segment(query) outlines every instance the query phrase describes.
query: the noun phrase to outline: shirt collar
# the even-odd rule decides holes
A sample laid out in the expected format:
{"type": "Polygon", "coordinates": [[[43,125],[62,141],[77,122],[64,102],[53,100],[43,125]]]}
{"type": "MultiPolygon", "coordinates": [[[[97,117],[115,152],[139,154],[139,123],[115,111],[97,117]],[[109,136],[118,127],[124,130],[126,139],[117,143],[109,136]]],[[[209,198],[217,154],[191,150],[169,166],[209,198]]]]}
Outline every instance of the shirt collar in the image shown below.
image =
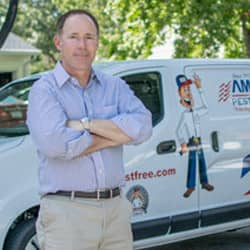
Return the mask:
{"type": "Polygon", "coordinates": [[[92,68],[92,71],[90,81],[93,80],[98,83],[102,85],[103,85],[102,76],[101,77],[101,72],[99,72],[99,71],[92,68]]]}
{"type": "MultiPolygon", "coordinates": [[[[73,79],[77,80],[76,79],[68,74],[62,65],[63,64],[59,61],[58,61],[53,71],[53,73],[55,77],[57,83],[60,88],[68,81],[73,78],[73,79]]],[[[92,68],[91,75],[89,83],[93,81],[94,81],[101,84],[101,85],[103,84],[101,78],[101,72],[97,71],[92,68]]]]}
{"type": "Polygon", "coordinates": [[[60,61],[58,61],[53,71],[53,73],[55,77],[57,83],[60,88],[69,80],[71,76],[69,75],[63,67],[60,61]]]}

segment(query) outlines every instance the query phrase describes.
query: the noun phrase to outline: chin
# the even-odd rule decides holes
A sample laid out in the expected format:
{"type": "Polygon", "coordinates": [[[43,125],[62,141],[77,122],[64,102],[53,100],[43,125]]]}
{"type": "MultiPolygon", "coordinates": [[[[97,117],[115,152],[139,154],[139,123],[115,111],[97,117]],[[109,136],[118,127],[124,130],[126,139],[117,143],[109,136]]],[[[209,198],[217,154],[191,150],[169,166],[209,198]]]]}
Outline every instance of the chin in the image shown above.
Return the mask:
{"type": "Polygon", "coordinates": [[[79,71],[83,71],[90,70],[91,69],[91,65],[89,65],[79,66],[79,64],[74,67],[71,67],[75,69],[73,70],[79,71]]]}

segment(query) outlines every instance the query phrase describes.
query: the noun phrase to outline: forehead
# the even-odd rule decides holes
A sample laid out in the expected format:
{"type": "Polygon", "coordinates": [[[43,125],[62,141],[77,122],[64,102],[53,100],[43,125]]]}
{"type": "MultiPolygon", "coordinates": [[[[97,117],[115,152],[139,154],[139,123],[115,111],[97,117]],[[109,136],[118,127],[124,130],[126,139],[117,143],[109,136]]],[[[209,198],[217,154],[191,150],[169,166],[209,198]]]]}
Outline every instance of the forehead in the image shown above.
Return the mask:
{"type": "Polygon", "coordinates": [[[183,84],[180,89],[180,91],[190,90],[190,85],[188,84],[183,84]]]}
{"type": "Polygon", "coordinates": [[[96,34],[97,32],[96,26],[95,25],[92,19],[88,16],[84,14],[76,14],[68,17],[65,21],[62,31],[66,33],[87,33],[96,34]]]}

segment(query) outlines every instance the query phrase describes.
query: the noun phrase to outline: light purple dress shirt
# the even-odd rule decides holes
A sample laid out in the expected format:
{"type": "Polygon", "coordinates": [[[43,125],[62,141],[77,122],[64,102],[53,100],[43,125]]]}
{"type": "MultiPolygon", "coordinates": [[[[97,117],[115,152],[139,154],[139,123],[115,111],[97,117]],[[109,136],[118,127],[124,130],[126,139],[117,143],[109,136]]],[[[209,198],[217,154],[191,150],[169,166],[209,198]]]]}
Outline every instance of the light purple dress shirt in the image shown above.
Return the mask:
{"type": "Polygon", "coordinates": [[[65,71],[60,62],[58,62],[54,70],[43,76],[33,85],[29,95],[29,103],[27,117],[27,123],[33,140],[37,149],[39,164],[39,170],[40,192],[41,195],[51,192],[62,191],[93,191],[98,189],[111,188],[124,185],[123,145],[101,150],[83,157],[76,157],[92,144],[92,135],[87,131],[80,132],[66,127],[66,121],[80,119],[87,116],[91,119],[110,119],[131,138],[133,139],[132,144],[137,144],[143,142],[151,136],[152,130],[152,122],[151,114],[134,94],[126,83],[118,77],[108,75],[93,69],[91,78],[86,88],[81,87],[76,79],[72,77],[65,71]]]}

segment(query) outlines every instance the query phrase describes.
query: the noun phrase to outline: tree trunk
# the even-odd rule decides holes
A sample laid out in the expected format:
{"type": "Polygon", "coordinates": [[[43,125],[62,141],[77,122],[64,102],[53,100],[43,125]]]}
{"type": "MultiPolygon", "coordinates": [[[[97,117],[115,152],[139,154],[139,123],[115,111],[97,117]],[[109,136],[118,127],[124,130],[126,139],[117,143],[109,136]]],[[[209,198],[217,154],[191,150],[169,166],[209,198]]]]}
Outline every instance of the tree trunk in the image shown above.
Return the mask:
{"type": "Polygon", "coordinates": [[[248,11],[244,13],[243,12],[242,19],[242,25],[244,41],[246,50],[247,57],[250,58],[250,28],[248,28],[247,23],[248,19],[250,19],[250,10],[248,11]]]}
{"type": "Polygon", "coordinates": [[[4,22],[2,27],[0,31],[0,50],[3,45],[8,35],[11,30],[14,23],[16,17],[18,4],[18,0],[10,0],[9,5],[8,11],[6,16],[5,18],[5,22],[4,22]]]}
{"type": "Polygon", "coordinates": [[[246,32],[246,36],[245,41],[246,39],[246,45],[247,57],[250,58],[250,29],[247,29],[246,32]]]}

